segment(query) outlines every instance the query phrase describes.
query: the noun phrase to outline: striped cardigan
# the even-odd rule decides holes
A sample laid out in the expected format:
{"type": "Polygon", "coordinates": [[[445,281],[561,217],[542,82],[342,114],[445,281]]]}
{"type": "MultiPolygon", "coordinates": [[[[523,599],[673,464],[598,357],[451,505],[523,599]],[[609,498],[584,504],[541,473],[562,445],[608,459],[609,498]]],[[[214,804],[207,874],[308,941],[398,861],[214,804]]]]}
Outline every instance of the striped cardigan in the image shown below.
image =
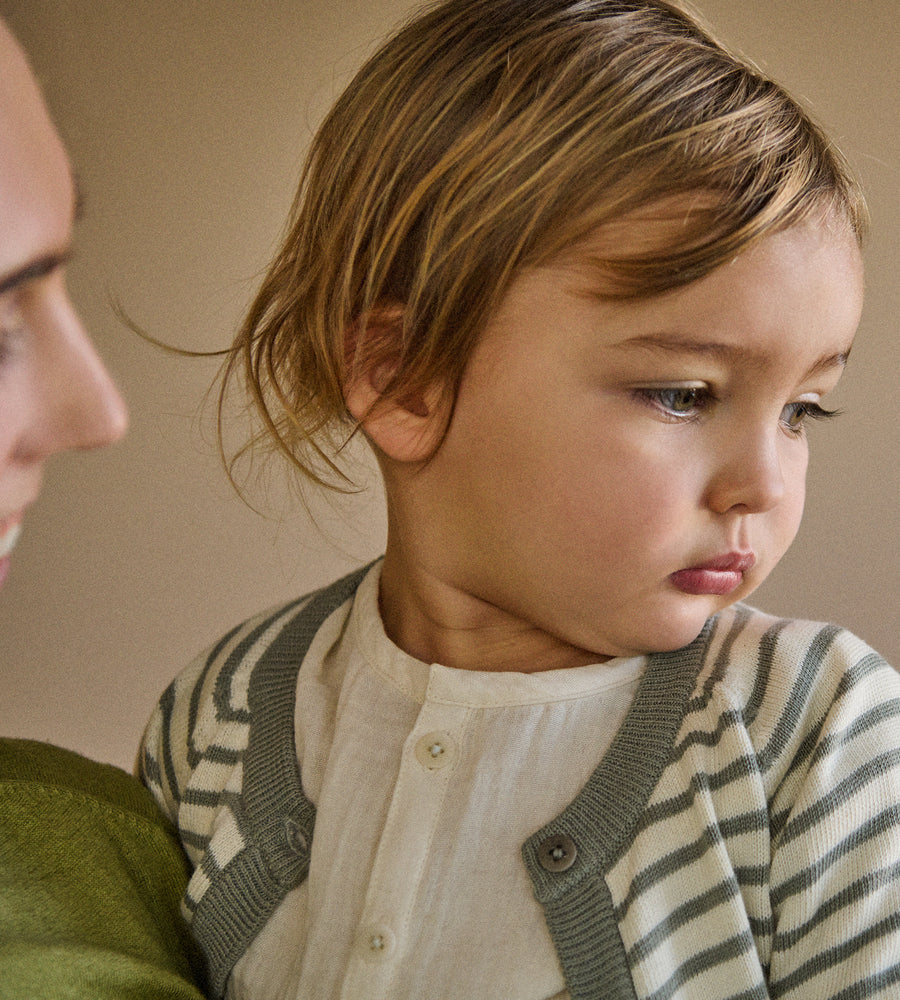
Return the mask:
{"type": "MultiPolygon", "coordinates": [[[[522,855],[552,935],[571,997],[655,1000],[759,1000],[782,997],[815,1000],[900,996],[900,677],[860,640],[836,626],[776,619],[739,604],[711,619],[695,642],[678,651],[653,655],[626,720],[586,786],[570,806],[523,845],[522,855]]],[[[230,970],[288,891],[307,877],[316,809],[303,793],[292,727],[297,673],[317,628],[332,612],[346,613],[363,572],[237,627],[171,684],[150,721],[142,752],[142,777],[178,828],[195,869],[183,905],[208,960],[213,991],[223,995],[230,970]]]]}

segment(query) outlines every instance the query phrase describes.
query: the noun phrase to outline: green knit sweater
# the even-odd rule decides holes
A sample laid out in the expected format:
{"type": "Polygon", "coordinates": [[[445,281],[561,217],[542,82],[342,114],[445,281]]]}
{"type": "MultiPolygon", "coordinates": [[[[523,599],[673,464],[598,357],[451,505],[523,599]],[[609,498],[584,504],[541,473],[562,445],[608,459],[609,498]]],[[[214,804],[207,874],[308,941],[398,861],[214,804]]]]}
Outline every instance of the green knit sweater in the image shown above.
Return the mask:
{"type": "Polygon", "coordinates": [[[201,1000],[191,965],[197,961],[179,910],[179,900],[186,886],[186,863],[174,832],[140,782],[123,771],[51,745],[31,741],[0,739],[0,999],[14,1000],[201,1000]]]}

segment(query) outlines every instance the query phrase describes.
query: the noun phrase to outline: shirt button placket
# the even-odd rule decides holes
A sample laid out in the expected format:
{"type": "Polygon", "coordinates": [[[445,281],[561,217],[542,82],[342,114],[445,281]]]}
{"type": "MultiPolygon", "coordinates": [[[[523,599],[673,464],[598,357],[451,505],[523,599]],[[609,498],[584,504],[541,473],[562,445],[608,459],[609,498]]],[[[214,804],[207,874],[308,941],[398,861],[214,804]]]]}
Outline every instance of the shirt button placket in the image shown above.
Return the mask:
{"type": "Polygon", "coordinates": [[[427,867],[447,788],[460,757],[459,737],[451,734],[463,730],[468,708],[441,704],[433,706],[425,704],[420,713],[417,726],[409,735],[404,745],[400,768],[372,867],[363,910],[352,947],[354,958],[346,970],[342,996],[364,996],[373,1000],[387,1000],[395,995],[397,977],[415,942],[420,922],[413,919],[421,874],[427,867]]]}

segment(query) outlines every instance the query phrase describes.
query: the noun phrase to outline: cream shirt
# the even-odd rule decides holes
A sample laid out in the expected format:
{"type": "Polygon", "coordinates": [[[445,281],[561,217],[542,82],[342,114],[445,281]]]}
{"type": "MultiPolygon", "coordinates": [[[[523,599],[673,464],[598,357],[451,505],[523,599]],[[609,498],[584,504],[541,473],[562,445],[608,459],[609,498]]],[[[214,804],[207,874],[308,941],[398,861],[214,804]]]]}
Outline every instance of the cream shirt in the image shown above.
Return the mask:
{"type": "Polygon", "coordinates": [[[318,809],[309,879],[290,892],[234,968],[227,995],[234,1000],[400,1000],[563,1000],[567,995],[558,959],[519,852],[523,842],[571,802],[593,771],[626,714],[647,661],[645,657],[612,660],[604,664],[532,674],[464,671],[418,662],[393,645],[384,632],[378,610],[379,564],[365,578],[352,603],[335,612],[316,636],[299,675],[295,726],[304,791],[318,809]]]}

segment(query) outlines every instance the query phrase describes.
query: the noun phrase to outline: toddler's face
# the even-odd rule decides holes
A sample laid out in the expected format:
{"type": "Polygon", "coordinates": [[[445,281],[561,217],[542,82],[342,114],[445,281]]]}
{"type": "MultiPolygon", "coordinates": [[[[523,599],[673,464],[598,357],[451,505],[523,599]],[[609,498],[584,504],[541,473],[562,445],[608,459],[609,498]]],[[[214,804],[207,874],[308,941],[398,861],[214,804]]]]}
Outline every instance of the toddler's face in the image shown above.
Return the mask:
{"type": "MultiPolygon", "coordinates": [[[[859,319],[862,295],[861,261],[854,239],[838,224],[818,220],[778,233],[697,282],[653,298],[607,302],[594,294],[602,285],[584,253],[517,278],[473,354],[463,380],[447,438],[415,480],[417,514],[428,519],[427,537],[416,551],[419,568],[456,600],[499,628],[530,630],[600,657],[678,648],[695,638],[708,616],[749,594],[764,580],[792,542],[801,520],[808,452],[807,426],[838,381],[859,319]]],[[[657,222],[605,235],[605,250],[647,246],[657,222]]]]}

